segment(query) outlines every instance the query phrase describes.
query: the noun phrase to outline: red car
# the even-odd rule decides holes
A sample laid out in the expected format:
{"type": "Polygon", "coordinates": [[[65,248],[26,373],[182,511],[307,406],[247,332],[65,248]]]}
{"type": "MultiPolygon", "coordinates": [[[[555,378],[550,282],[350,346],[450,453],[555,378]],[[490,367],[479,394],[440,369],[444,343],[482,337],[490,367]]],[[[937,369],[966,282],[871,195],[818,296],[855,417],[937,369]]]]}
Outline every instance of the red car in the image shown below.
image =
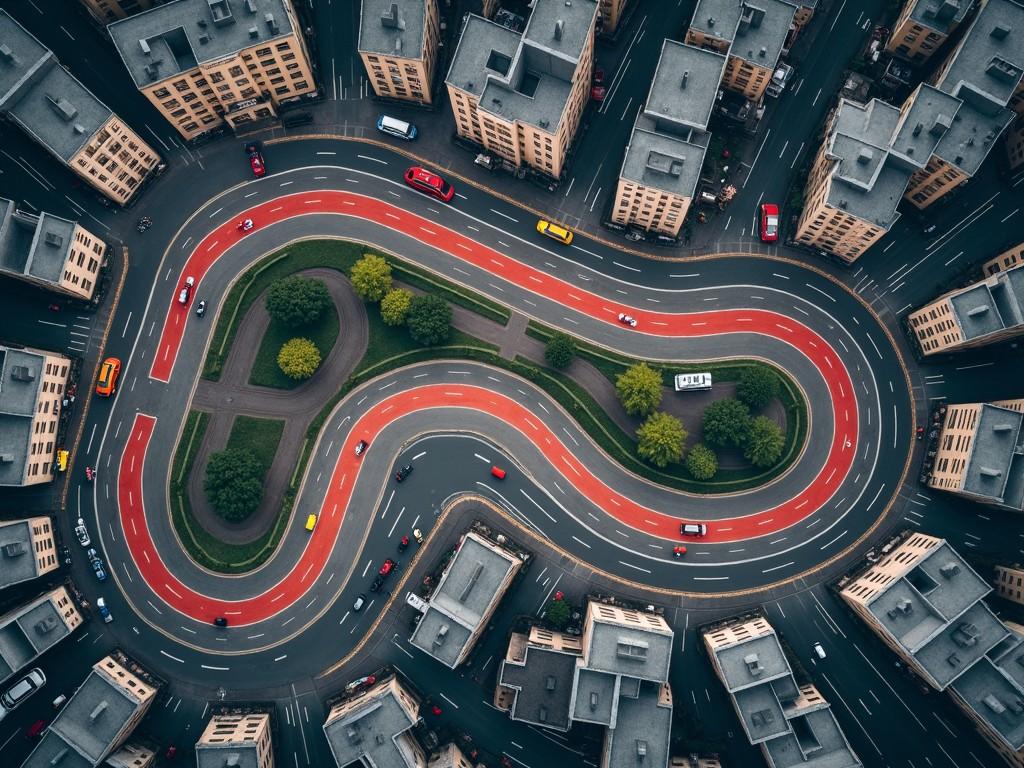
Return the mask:
{"type": "Polygon", "coordinates": [[[607,91],[604,81],[605,74],[603,68],[598,67],[593,70],[593,75],[591,93],[591,98],[595,101],[601,102],[605,98],[607,91]]]}
{"type": "Polygon", "coordinates": [[[404,173],[404,180],[410,187],[441,200],[448,203],[454,196],[454,188],[441,177],[421,167],[413,166],[404,173]]]}
{"type": "Polygon", "coordinates": [[[386,576],[390,574],[395,567],[396,563],[391,559],[389,558],[384,561],[378,572],[381,577],[386,576]]]}
{"type": "Polygon", "coordinates": [[[777,205],[765,203],[761,205],[760,226],[760,239],[764,242],[777,242],[779,235],[779,209],[777,205]]]}
{"type": "Polygon", "coordinates": [[[252,171],[255,177],[258,178],[265,176],[266,170],[264,160],[257,143],[253,142],[245,145],[245,150],[249,158],[252,171]]]}

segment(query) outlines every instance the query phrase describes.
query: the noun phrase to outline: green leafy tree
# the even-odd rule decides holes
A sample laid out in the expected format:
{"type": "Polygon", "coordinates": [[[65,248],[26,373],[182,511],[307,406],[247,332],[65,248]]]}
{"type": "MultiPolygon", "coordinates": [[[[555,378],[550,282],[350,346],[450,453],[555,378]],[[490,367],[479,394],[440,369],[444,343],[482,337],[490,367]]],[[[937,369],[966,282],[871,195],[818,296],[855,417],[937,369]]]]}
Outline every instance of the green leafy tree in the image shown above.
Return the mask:
{"type": "Polygon", "coordinates": [[[687,433],[681,421],[673,415],[663,412],[655,412],[649,416],[637,430],[638,446],[637,450],[640,457],[660,468],[664,468],[671,462],[678,462],[681,458],[687,433]]]}
{"type": "Polygon", "coordinates": [[[552,624],[556,629],[561,630],[568,624],[571,616],[571,608],[564,599],[549,601],[546,610],[545,616],[548,622],[552,624]]]}
{"type": "Polygon", "coordinates": [[[410,291],[399,288],[391,288],[380,302],[380,309],[382,321],[389,326],[400,326],[405,324],[413,295],[410,291]]]}
{"type": "Polygon", "coordinates": [[[782,429],[773,421],[765,416],[758,416],[752,421],[744,450],[744,456],[757,467],[766,468],[775,465],[781,456],[784,444],[784,435],[782,429]]]}
{"type": "Polygon", "coordinates": [[[694,479],[704,481],[712,479],[717,472],[718,464],[717,457],[714,451],[703,444],[698,444],[693,446],[687,454],[685,461],[687,469],[694,479]]]}
{"type": "Polygon", "coordinates": [[[619,399],[627,413],[634,415],[647,415],[651,413],[657,408],[661,401],[663,393],[662,388],[662,381],[660,373],[643,362],[630,367],[616,378],[616,389],[619,399]]]}
{"type": "Polygon", "coordinates": [[[770,403],[779,393],[780,385],[778,376],[772,369],[762,365],[754,365],[745,369],[741,375],[736,392],[736,397],[741,401],[747,404],[752,411],[759,411],[770,403]]]}
{"type": "Polygon", "coordinates": [[[576,352],[576,346],[572,337],[567,334],[561,333],[555,333],[547,343],[545,349],[545,358],[550,366],[559,369],[567,367],[572,361],[576,352]]]}
{"type": "Polygon", "coordinates": [[[326,285],[323,281],[299,276],[290,276],[274,282],[268,289],[266,297],[266,308],[272,319],[292,328],[308,325],[320,319],[330,306],[331,298],[326,285]]]}
{"type": "Polygon", "coordinates": [[[280,349],[277,360],[280,369],[289,377],[296,380],[304,380],[309,378],[315,373],[321,362],[321,355],[319,350],[311,340],[304,338],[293,338],[284,344],[280,349]]]}
{"type": "Polygon", "coordinates": [[[706,408],[703,414],[703,434],[705,442],[713,446],[722,447],[744,445],[750,428],[749,408],[746,404],[738,400],[729,398],[716,401],[706,408]]]}
{"type": "Polygon", "coordinates": [[[220,452],[212,454],[207,465],[204,482],[204,491],[211,505],[217,514],[227,520],[235,522],[245,520],[258,508],[263,496],[263,477],[266,468],[262,466],[255,453],[247,449],[227,449],[220,452]]]}
{"type": "Polygon", "coordinates": [[[452,310],[448,303],[438,296],[429,294],[414,296],[411,300],[406,322],[412,339],[423,346],[432,346],[440,344],[448,340],[451,328],[452,310]]]}
{"type": "Polygon", "coordinates": [[[392,272],[391,267],[383,257],[373,254],[364,254],[351,268],[349,276],[354,289],[363,300],[369,302],[380,302],[392,287],[392,272]]]}

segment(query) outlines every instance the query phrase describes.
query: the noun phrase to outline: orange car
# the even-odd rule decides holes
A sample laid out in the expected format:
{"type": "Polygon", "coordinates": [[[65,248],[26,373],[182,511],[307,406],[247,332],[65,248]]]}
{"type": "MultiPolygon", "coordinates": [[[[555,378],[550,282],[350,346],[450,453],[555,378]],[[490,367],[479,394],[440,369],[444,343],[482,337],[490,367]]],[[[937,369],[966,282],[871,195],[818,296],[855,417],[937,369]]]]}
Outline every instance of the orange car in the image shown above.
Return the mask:
{"type": "Polygon", "coordinates": [[[121,362],[118,358],[110,357],[102,363],[96,388],[97,395],[107,397],[112,396],[116,389],[116,385],[121,367],[121,362]]]}

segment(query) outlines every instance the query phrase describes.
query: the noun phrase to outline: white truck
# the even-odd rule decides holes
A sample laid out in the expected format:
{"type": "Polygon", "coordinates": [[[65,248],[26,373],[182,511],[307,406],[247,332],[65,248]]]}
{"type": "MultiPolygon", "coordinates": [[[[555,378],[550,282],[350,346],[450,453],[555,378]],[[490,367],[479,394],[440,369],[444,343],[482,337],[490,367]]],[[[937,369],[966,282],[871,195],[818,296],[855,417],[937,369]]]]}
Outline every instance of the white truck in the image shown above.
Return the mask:
{"type": "Polygon", "coordinates": [[[712,389],[712,376],[710,372],[686,374],[677,374],[674,378],[674,388],[676,392],[685,391],[704,391],[712,389]]]}

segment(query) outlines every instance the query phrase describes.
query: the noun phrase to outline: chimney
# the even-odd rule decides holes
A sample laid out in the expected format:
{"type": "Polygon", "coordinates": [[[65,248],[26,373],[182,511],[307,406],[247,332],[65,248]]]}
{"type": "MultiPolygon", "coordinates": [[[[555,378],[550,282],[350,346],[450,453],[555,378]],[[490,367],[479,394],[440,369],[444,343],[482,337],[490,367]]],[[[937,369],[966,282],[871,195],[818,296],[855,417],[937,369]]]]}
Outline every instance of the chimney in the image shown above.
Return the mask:
{"type": "Polygon", "coordinates": [[[554,37],[556,41],[561,41],[563,37],[564,24],[563,20],[560,19],[555,22],[554,37]]]}
{"type": "Polygon", "coordinates": [[[681,82],[681,88],[686,90],[688,80],[689,72],[687,69],[683,74],[681,82]]]}

